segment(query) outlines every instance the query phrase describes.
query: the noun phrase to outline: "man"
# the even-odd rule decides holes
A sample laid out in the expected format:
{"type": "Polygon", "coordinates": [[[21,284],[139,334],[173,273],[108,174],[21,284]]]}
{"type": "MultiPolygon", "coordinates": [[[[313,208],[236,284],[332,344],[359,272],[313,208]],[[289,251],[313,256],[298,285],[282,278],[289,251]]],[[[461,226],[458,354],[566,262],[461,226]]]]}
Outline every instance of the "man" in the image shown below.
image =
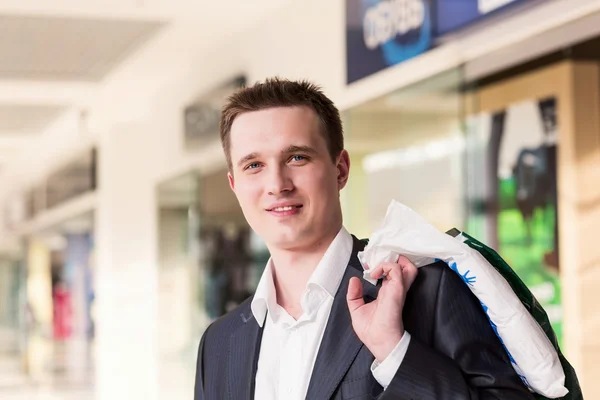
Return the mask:
{"type": "Polygon", "coordinates": [[[265,241],[271,254],[255,294],[236,309],[211,325],[204,334],[199,348],[194,399],[373,399],[533,399],[512,368],[479,303],[454,272],[441,262],[418,270],[405,258],[373,268],[372,277],[382,279],[376,287],[364,281],[357,253],[365,246],[343,228],[339,192],[347,183],[350,168],[349,155],[344,149],[342,126],[338,110],[319,88],[309,83],[272,79],[238,91],[229,99],[222,112],[220,133],[229,168],[228,179],[249,224],[265,241]]]}

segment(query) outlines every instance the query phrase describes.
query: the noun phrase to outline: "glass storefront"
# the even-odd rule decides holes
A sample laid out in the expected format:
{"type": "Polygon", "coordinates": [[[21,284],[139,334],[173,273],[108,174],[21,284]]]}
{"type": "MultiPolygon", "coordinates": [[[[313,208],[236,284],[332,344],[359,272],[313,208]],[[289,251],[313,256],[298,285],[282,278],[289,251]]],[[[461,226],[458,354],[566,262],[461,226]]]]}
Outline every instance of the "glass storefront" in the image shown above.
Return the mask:
{"type": "Polygon", "coordinates": [[[346,134],[346,146],[351,156],[351,172],[348,186],[342,194],[345,226],[358,237],[367,237],[381,223],[391,199],[395,199],[415,210],[440,229],[463,228],[465,218],[464,187],[464,157],[465,139],[462,128],[461,69],[449,71],[407,88],[402,89],[349,110],[344,115],[346,134]]]}
{"type": "MultiPolygon", "coordinates": [[[[269,256],[264,244],[247,225],[236,199],[228,184],[225,169],[202,175],[194,171],[162,183],[158,188],[159,210],[159,308],[160,376],[165,379],[161,384],[160,398],[172,398],[174,388],[193,388],[197,349],[202,334],[210,323],[238,305],[253,293],[269,256]],[[183,380],[175,385],[172,379],[183,380]]],[[[189,393],[179,393],[183,397],[189,393]]]]}
{"type": "Polygon", "coordinates": [[[93,212],[67,220],[50,228],[29,235],[25,238],[26,258],[25,268],[26,274],[26,298],[23,306],[26,317],[24,352],[24,369],[30,378],[39,383],[59,383],[63,385],[76,385],[80,387],[90,387],[93,383],[93,348],[95,334],[94,305],[95,292],[93,270],[94,251],[93,232],[93,212]]]}
{"type": "MultiPolygon", "coordinates": [[[[554,96],[530,97],[524,92],[523,97],[491,109],[486,98],[486,87],[465,83],[460,69],[455,69],[351,109],[344,114],[347,146],[351,156],[351,178],[342,196],[345,226],[358,237],[367,237],[382,221],[389,203],[394,199],[412,208],[441,231],[458,228],[481,240],[500,253],[528,286],[546,310],[560,342],[562,337],[561,289],[558,264],[557,159],[558,126],[557,119],[557,100],[554,96]]],[[[501,95],[507,99],[515,97],[495,91],[496,101],[501,95]]]]}
{"type": "Polygon", "coordinates": [[[21,344],[20,341],[21,331],[24,321],[24,313],[22,312],[25,294],[24,292],[25,272],[21,260],[15,255],[5,255],[0,258],[0,354],[18,355],[21,344]]]}
{"type": "Polygon", "coordinates": [[[494,83],[494,106],[490,108],[489,89],[485,86],[479,87],[467,95],[469,112],[466,117],[467,150],[466,155],[468,179],[465,190],[469,211],[466,222],[466,230],[498,251],[529,288],[548,314],[559,343],[562,344],[563,324],[559,262],[558,173],[557,153],[559,142],[560,124],[557,107],[559,99],[556,94],[547,95],[542,87],[551,88],[552,82],[540,82],[543,86],[534,85],[540,72],[530,74],[531,90],[524,89],[520,84],[519,94],[515,96],[515,77],[494,83]]]}

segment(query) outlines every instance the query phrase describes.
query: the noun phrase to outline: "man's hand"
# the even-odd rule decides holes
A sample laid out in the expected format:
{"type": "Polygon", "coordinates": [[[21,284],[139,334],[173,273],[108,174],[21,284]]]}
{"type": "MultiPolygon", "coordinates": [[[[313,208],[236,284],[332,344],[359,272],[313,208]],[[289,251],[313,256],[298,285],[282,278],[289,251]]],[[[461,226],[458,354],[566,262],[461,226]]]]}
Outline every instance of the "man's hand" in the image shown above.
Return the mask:
{"type": "Polygon", "coordinates": [[[405,256],[400,256],[396,263],[384,263],[371,271],[371,278],[378,279],[384,274],[386,275],[383,281],[376,300],[366,304],[363,298],[362,283],[359,278],[353,277],[350,281],[347,296],[347,300],[354,330],[358,337],[367,347],[379,362],[383,361],[394,349],[404,334],[404,328],[402,318],[402,312],[407,292],[417,276],[417,269],[405,256]]]}

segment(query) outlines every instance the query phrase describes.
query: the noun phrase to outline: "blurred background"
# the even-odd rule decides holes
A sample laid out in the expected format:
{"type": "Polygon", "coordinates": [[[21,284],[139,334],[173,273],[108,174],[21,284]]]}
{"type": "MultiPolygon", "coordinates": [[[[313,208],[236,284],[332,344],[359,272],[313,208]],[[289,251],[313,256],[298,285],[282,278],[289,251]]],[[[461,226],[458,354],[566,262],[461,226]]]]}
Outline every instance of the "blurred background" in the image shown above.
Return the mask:
{"type": "Polygon", "coordinates": [[[366,237],[379,225],[392,198],[415,209],[442,230],[458,227],[498,250],[534,293],[548,313],[565,354],[578,373],[586,398],[600,398],[600,314],[596,311],[600,281],[600,248],[595,231],[600,225],[600,0],[269,0],[237,1],[95,0],[0,0],[0,399],[192,399],[197,345],[205,327],[252,293],[269,256],[263,242],[250,230],[226,181],[226,165],[218,137],[219,107],[235,89],[273,75],[311,80],[321,85],[342,111],[353,173],[342,197],[345,226],[358,237],[366,237]]]}

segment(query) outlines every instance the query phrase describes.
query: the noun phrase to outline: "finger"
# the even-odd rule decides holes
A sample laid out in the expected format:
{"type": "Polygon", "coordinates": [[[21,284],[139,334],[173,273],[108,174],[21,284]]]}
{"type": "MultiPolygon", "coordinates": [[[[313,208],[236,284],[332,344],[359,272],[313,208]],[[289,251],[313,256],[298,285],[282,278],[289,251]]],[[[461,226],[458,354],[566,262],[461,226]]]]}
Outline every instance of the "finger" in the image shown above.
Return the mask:
{"type": "Polygon", "coordinates": [[[347,301],[349,309],[351,313],[365,304],[363,297],[363,292],[362,283],[358,277],[352,277],[349,282],[348,290],[347,295],[347,301]]]}
{"type": "Polygon", "coordinates": [[[401,271],[401,268],[399,264],[395,263],[387,262],[389,263],[383,263],[371,271],[370,278],[376,279],[380,279],[383,274],[385,274],[389,277],[397,280],[401,280],[403,279],[401,271]]]}
{"type": "Polygon", "coordinates": [[[418,274],[418,270],[410,260],[404,256],[400,256],[397,262],[399,266],[400,265],[402,272],[405,288],[405,290],[408,290],[416,278],[417,274],[418,274]]]}

